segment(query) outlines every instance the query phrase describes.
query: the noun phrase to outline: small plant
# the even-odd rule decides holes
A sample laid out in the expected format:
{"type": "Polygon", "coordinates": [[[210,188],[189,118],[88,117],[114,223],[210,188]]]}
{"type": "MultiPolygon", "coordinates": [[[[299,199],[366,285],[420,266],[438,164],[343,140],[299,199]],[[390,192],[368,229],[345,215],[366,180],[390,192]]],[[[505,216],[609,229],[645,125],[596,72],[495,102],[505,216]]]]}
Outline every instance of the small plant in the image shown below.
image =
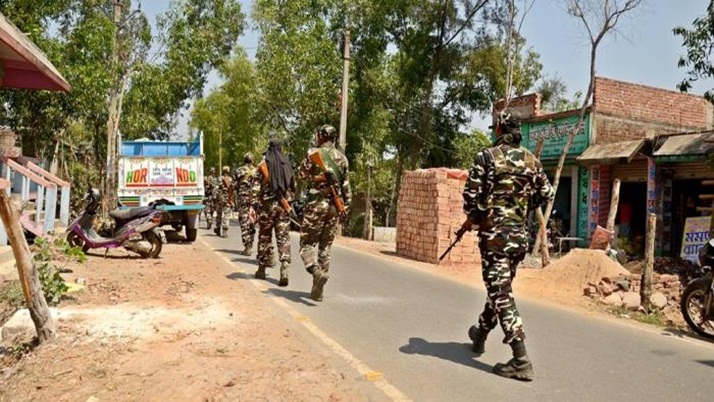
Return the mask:
{"type": "Polygon", "coordinates": [[[70,247],[68,243],[63,239],[56,240],[52,243],[43,238],[39,237],[35,239],[33,247],[33,263],[38,271],[40,281],[43,292],[48,303],[56,305],[67,292],[69,288],[60,274],[59,267],[53,263],[61,256],[68,257],[79,262],[84,262],[87,258],[79,247],[70,247]]]}

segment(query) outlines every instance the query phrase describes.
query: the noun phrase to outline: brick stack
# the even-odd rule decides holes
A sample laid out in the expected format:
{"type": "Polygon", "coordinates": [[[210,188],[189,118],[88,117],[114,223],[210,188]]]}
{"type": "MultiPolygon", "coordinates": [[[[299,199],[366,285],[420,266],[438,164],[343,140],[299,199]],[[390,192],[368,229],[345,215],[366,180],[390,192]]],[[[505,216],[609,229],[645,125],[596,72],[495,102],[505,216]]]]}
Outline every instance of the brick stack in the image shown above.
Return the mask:
{"type": "MultiPolygon", "coordinates": [[[[464,220],[462,193],[467,172],[459,170],[437,169],[427,169],[403,172],[398,204],[397,219],[396,250],[398,255],[430,263],[437,263],[439,257],[448,247],[455,237],[454,233],[461,225],[464,220]]],[[[466,234],[441,263],[452,265],[481,263],[478,251],[474,231],[466,234]]]]}

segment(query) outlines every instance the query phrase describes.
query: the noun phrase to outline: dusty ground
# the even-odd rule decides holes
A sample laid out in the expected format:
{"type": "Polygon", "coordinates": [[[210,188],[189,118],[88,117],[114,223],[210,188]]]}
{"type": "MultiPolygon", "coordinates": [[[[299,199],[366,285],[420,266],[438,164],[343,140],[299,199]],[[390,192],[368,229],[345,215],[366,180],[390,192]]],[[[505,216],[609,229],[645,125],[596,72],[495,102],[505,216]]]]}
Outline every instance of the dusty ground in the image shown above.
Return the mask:
{"type": "Polygon", "coordinates": [[[83,266],[73,265],[71,274],[63,275],[71,282],[84,277],[89,287],[61,305],[59,339],[28,354],[14,367],[0,371],[0,401],[46,400],[84,401],[92,397],[104,400],[311,400],[319,401],[367,400],[358,390],[357,381],[363,381],[348,369],[335,369],[330,353],[300,331],[295,322],[268,303],[258,289],[200,243],[190,244],[168,244],[158,260],[127,259],[128,252],[114,251],[107,260],[95,254],[83,266]]]}

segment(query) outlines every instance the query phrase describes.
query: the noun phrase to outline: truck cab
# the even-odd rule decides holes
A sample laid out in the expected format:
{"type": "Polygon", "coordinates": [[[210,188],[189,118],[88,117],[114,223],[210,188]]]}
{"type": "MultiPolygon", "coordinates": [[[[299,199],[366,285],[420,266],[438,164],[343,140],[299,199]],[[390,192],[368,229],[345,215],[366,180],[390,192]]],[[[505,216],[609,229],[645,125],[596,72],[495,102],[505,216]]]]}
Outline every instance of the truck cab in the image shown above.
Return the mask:
{"type": "Polygon", "coordinates": [[[197,238],[198,218],[203,207],[204,193],[204,183],[203,164],[204,160],[202,135],[198,134],[195,140],[187,141],[154,141],[146,139],[127,141],[120,141],[120,152],[118,162],[118,197],[119,207],[123,209],[156,205],[157,207],[166,211],[164,225],[170,225],[179,232],[185,228],[187,241],[193,241],[197,238]]]}

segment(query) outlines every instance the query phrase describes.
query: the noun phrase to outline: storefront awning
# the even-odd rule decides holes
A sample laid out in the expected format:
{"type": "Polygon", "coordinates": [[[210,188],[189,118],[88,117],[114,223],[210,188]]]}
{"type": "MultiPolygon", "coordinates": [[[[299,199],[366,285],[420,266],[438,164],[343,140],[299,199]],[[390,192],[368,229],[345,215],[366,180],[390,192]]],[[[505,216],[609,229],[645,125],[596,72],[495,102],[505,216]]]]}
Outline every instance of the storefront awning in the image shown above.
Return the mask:
{"type": "Polygon", "coordinates": [[[664,143],[652,154],[656,159],[661,160],[688,158],[704,158],[714,152],[714,131],[701,133],[669,136],[664,139],[664,143]]]}
{"type": "Polygon", "coordinates": [[[0,86],[3,87],[42,90],[49,90],[70,91],[70,86],[67,82],[47,58],[43,52],[39,49],[16,27],[0,13],[0,86]]]}
{"type": "Polygon", "coordinates": [[[607,144],[591,145],[577,158],[577,162],[586,165],[603,165],[621,163],[629,163],[642,148],[645,143],[645,138],[638,140],[624,141],[607,144]]]}

